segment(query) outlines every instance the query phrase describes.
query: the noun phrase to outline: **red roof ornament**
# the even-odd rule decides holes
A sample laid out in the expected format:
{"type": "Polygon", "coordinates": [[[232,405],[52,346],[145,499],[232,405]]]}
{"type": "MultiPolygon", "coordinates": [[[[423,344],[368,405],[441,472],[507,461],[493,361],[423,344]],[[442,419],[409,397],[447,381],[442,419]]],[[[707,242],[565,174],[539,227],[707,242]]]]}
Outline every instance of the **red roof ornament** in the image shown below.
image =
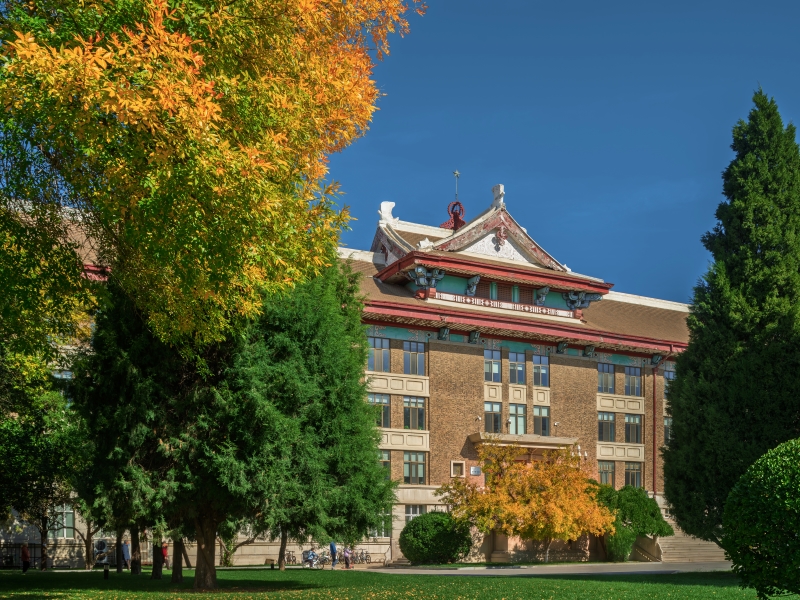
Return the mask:
{"type": "Polygon", "coordinates": [[[440,225],[440,228],[449,229],[456,231],[460,228],[467,224],[464,218],[465,211],[463,205],[460,201],[454,201],[449,204],[448,209],[448,214],[450,215],[450,219],[444,223],[440,225]]]}

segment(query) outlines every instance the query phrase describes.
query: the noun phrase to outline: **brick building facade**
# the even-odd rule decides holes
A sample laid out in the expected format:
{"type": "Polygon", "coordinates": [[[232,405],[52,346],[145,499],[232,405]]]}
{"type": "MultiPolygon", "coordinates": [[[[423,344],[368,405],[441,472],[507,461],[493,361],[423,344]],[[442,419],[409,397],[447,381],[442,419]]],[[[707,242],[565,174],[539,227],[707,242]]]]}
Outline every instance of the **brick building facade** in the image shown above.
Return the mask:
{"type": "MultiPolygon", "coordinates": [[[[402,221],[391,214],[395,204],[384,202],[370,252],[341,249],[339,254],[361,273],[366,305],[364,316],[371,348],[367,374],[371,402],[380,406],[381,457],[399,486],[391,527],[377,533],[399,553],[396,542],[403,525],[419,513],[443,508],[433,491],[456,476],[482,482],[475,449],[489,433],[519,445],[533,456],[551,448],[572,447],[578,450],[590,475],[619,488],[627,483],[643,487],[660,501],[663,482],[660,453],[670,426],[664,402],[665,384],[674,373],[674,356],[686,347],[688,305],[613,292],[611,283],[572,272],[541,248],[507,212],[502,186],[495,186],[492,206],[467,223],[460,202],[449,205],[450,220],[439,228],[402,221]]],[[[534,546],[492,535],[482,542],[475,558],[481,560],[523,559],[537,553],[534,546]]],[[[591,549],[586,540],[568,550],[573,558],[588,557],[591,549]]]]}

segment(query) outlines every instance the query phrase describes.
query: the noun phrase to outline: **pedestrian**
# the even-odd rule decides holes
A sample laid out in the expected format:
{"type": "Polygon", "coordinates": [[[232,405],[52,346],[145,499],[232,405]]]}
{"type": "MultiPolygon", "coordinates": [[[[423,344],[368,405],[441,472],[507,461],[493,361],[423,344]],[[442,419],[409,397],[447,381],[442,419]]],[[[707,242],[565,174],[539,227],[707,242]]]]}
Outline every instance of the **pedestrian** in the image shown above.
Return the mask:
{"type": "Polygon", "coordinates": [[[30,555],[27,542],[24,542],[21,547],[21,551],[22,573],[25,575],[30,566],[30,555]]]}
{"type": "Polygon", "coordinates": [[[122,546],[122,551],[123,567],[127,570],[129,569],[130,559],[130,548],[127,539],[124,539],[122,546]]]}
{"type": "Polygon", "coordinates": [[[338,561],[337,556],[337,549],[336,545],[334,541],[331,541],[330,546],[330,551],[332,563],[331,566],[332,571],[335,567],[338,561]]]}
{"type": "Polygon", "coordinates": [[[348,546],[346,546],[343,551],[344,558],[345,562],[345,568],[347,569],[351,569],[351,548],[348,546]]]}
{"type": "Polygon", "coordinates": [[[167,542],[163,540],[162,544],[162,548],[161,548],[163,559],[163,568],[168,569],[169,569],[168,546],[167,542]]]}

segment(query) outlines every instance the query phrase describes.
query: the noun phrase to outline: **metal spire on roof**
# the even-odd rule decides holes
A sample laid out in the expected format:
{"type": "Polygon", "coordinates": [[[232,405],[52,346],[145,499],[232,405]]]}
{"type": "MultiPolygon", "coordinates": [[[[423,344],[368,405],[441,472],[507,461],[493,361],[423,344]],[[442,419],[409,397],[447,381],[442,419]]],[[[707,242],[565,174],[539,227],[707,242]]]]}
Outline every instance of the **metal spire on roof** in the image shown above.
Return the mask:
{"type": "Polygon", "coordinates": [[[458,181],[460,176],[460,172],[456,169],[453,173],[453,174],[455,178],[455,190],[456,188],[455,195],[455,200],[458,201],[458,181]]]}

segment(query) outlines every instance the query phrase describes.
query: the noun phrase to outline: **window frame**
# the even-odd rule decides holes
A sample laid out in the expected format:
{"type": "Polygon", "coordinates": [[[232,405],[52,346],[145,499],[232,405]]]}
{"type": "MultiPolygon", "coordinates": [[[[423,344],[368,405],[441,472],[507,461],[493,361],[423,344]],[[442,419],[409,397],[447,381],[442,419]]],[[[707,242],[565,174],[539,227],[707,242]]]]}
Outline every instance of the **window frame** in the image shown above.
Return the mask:
{"type": "Polygon", "coordinates": [[[625,461],[625,485],[628,485],[639,488],[643,487],[643,481],[644,477],[643,468],[643,463],[639,462],[629,462],[625,461]]]}
{"type": "Polygon", "coordinates": [[[513,385],[526,385],[526,358],[525,353],[509,352],[509,383],[513,385]]]}
{"type": "Polygon", "coordinates": [[[425,361],[426,350],[424,342],[417,342],[407,341],[403,343],[403,362],[404,374],[409,375],[426,376],[425,361]]]}
{"type": "Polygon", "coordinates": [[[615,394],[615,372],[614,365],[610,363],[600,363],[597,364],[598,370],[598,393],[602,393],[615,394]],[[609,381],[611,385],[606,385],[609,381]]]}
{"type": "Polygon", "coordinates": [[[601,442],[616,443],[616,413],[603,411],[598,411],[598,441],[601,442]],[[605,439],[604,430],[609,432],[608,437],[611,439],[605,439]],[[607,417],[610,416],[610,418],[600,418],[603,417],[607,417]],[[603,427],[605,423],[607,427],[603,427]]]}
{"type": "Polygon", "coordinates": [[[508,433],[512,435],[525,435],[527,432],[527,405],[519,403],[509,403],[509,424],[508,433]],[[521,421],[522,426],[522,430],[519,432],[519,425],[521,421]],[[521,408],[521,412],[516,412],[520,410],[521,408]]]}
{"type": "Polygon", "coordinates": [[[427,505],[414,505],[406,504],[404,512],[405,514],[405,522],[406,524],[415,518],[419,516],[427,513],[427,505]]]}
{"type": "Polygon", "coordinates": [[[408,451],[404,451],[404,455],[403,478],[404,484],[413,485],[426,485],[426,480],[427,471],[426,467],[427,459],[425,452],[408,451]]]}
{"type": "Polygon", "coordinates": [[[427,398],[416,396],[403,396],[403,423],[404,429],[423,431],[427,430],[426,427],[426,418],[427,398]],[[420,418],[423,424],[420,427],[420,418]]]}
{"type": "Polygon", "coordinates": [[[486,433],[493,433],[502,434],[502,403],[489,401],[484,401],[484,429],[486,433]],[[492,424],[492,430],[489,429],[490,419],[492,424]],[[491,407],[492,410],[487,410],[487,407],[491,407]]]}
{"type": "Polygon", "coordinates": [[[548,437],[550,436],[550,406],[537,406],[539,405],[533,407],[533,434],[548,437]]]}
{"type": "Polygon", "coordinates": [[[368,403],[376,407],[382,407],[376,422],[376,426],[380,428],[391,428],[391,396],[387,394],[368,392],[368,403]],[[377,401],[379,397],[381,401],[377,401]]]}
{"type": "Polygon", "coordinates": [[[455,461],[451,461],[450,476],[452,478],[466,478],[466,461],[457,461],[453,460],[455,461]],[[461,474],[457,474],[455,470],[456,465],[461,466],[461,474]]]}
{"type": "Polygon", "coordinates": [[[382,338],[371,336],[367,336],[369,346],[367,370],[371,372],[390,372],[390,355],[389,340],[386,338],[382,338]],[[377,365],[376,356],[380,356],[380,365],[377,365]],[[375,366],[380,366],[381,368],[376,369],[375,366]]]}
{"type": "Polygon", "coordinates": [[[668,446],[672,440],[673,436],[672,431],[673,426],[672,423],[672,417],[670,416],[663,417],[664,421],[664,446],[668,446]]]}
{"type": "Polygon", "coordinates": [[[549,356],[533,355],[532,358],[533,386],[538,387],[549,387],[549,356]]]}
{"type": "Polygon", "coordinates": [[[391,480],[391,451],[389,450],[380,449],[378,458],[382,468],[386,468],[386,480],[391,480]]]}
{"type": "Polygon", "coordinates": [[[382,513],[378,516],[382,517],[383,523],[379,528],[371,529],[369,533],[369,537],[378,539],[379,538],[391,538],[392,533],[393,515],[392,511],[382,513]]]}
{"type": "Polygon", "coordinates": [[[643,415],[637,414],[626,414],[624,419],[625,427],[625,443],[630,444],[642,444],[644,420],[643,415]]]}
{"type": "Polygon", "coordinates": [[[502,374],[501,369],[502,365],[501,352],[498,350],[484,349],[484,382],[493,383],[502,383],[502,374]]]}
{"type": "Polygon", "coordinates": [[[74,506],[69,503],[64,503],[55,507],[51,513],[50,521],[51,521],[47,534],[48,539],[54,540],[61,539],[65,539],[70,540],[75,539],[75,511],[74,506]]]}
{"type": "Polygon", "coordinates": [[[624,367],[625,375],[625,396],[642,397],[643,380],[642,378],[641,367],[624,367]]]}
{"type": "Polygon", "coordinates": [[[615,475],[616,467],[615,469],[616,461],[610,461],[598,460],[598,479],[601,484],[609,485],[615,488],[615,475]],[[608,481],[604,481],[604,479],[608,479],[607,473],[610,473],[610,484],[608,481]],[[610,469],[604,469],[601,467],[610,465],[610,469]],[[604,473],[606,475],[604,478],[604,473]]]}

